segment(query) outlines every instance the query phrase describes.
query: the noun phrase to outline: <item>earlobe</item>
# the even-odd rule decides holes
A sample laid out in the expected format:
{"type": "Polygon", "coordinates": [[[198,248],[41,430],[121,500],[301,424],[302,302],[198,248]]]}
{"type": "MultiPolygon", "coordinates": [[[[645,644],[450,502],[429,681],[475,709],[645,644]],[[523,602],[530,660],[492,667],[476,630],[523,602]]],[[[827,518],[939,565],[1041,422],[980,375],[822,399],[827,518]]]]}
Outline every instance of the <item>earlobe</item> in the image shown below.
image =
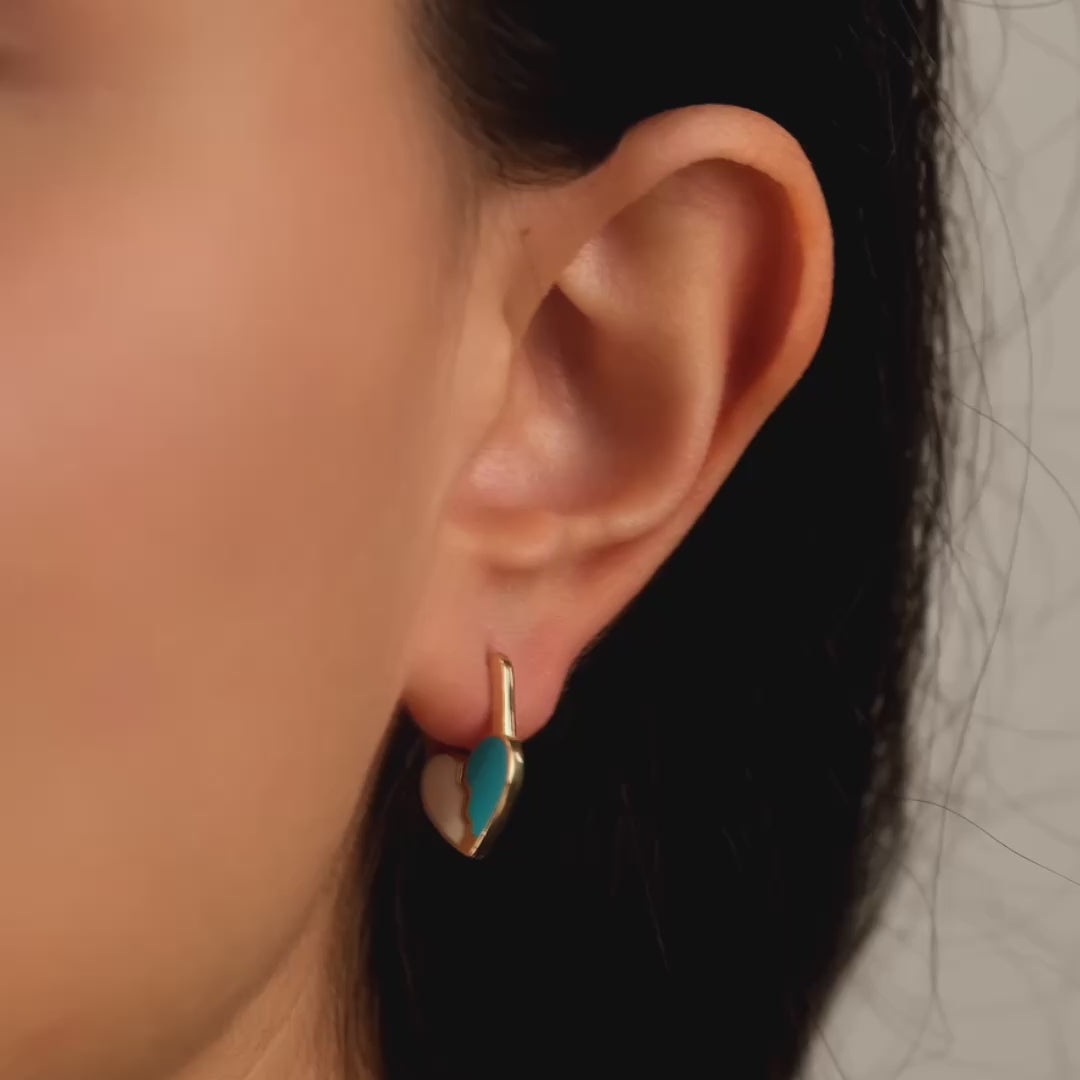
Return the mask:
{"type": "Polygon", "coordinates": [[[791,136],[761,114],[720,106],[700,106],[655,116],[633,130],[595,172],[563,188],[517,193],[512,217],[520,244],[503,280],[511,340],[505,395],[448,500],[443,542],[422,635],[428,672],[410,692],[415,714],[437,740],[463,746],[482,725],[483,682],[446,697],[488,648],[506,652],[520,673],[519,719],[525,739],[547,718],[572,660],[635,595],[692,526],[761,426],[806,369],[823,335],[832,294],[832,239],[825,203],[811,166],[791,136]]]}

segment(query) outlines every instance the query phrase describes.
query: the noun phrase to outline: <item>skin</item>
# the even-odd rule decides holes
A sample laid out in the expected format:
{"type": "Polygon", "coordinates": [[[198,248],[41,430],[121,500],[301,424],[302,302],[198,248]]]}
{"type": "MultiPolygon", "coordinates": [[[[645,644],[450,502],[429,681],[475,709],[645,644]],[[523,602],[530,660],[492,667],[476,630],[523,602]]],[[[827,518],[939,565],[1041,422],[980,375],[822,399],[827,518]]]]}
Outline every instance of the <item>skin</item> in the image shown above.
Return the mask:
{"type": "Polygon", "coordinates": [[[0,3],[0,951],[0,1077],[24,1080],[265,1080],[342,1075],[326,1046],[326,964],[335,946],[328,919],[348,835],[379,740],[400,701],[434,740],[468,748],[482,734],[488,709],[485,651],[499,648],[515,663],[519,733],[527,739],[551,715],[573,658],[619,613],[689,529],[761,425],[809,364],[823,332],[832,290],[832,241],[822,193],[800,148],[765,116],[719,105],[673,111],[639,124],[604,164],[578,181],[521,191],[482,186],[473,225],[461,211],[460,157],[391,0],[8,0],[0,3]]]}

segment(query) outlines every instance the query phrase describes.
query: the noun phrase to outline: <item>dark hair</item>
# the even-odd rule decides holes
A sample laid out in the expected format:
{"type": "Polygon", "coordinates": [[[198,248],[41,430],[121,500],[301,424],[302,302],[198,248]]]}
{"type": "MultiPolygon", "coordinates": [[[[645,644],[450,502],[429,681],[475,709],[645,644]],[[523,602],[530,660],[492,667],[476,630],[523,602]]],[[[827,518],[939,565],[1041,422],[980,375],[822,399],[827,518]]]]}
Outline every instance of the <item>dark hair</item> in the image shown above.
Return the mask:
{"type": "Polygon", "coordinates": [[[833,991],[875,920],[906,843],[907,729],[924,652],[926,599],[946,490],[948,440],[941,99],[945,28],[937,0],[851,0],[727,3],[698,0],[407,0],[408,29],[477,177],[506,184],[544,184],[580,175],[603,161],[633,124],[663,110],[706,102],[733,103],[769,114],[799,140],[816,170],[831,214],[837,252],[834,300],[825,338],[808,372],[766,425],[686,539],[616,622],[578,658],[552,721],[526,748],[528,778],[506,831],[486,861],[463,860],[434,833],[418,805],[422,740],[407,715],[395,717],[358,832],[353,890],[343,901],[340,1034],[347,1059],[366,1058],[388,1080],[696,1075],[789,1080],[797,1070],[833,991]]]}

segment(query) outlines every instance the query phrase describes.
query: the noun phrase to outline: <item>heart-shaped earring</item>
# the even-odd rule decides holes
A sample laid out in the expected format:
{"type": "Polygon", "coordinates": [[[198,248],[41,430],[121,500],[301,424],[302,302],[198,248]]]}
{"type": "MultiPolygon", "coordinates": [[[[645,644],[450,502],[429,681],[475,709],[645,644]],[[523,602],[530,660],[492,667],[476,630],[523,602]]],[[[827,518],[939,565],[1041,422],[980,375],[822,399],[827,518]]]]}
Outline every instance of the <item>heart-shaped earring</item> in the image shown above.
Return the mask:
{"type": "Polygon", "coordinates": [[[489,655],[492,709],[491,724],[492,733],[481,741],[468,756],[451,753],[439,753],[428,760],[421,775],[421,800],[428,816],[439,833],[463,855],[479,858],[487,852],[506,820],[523,778],[523,756],[520,742],[516,739],[513,669],[509,660],[501,654],[493,653],[489,655]]]}

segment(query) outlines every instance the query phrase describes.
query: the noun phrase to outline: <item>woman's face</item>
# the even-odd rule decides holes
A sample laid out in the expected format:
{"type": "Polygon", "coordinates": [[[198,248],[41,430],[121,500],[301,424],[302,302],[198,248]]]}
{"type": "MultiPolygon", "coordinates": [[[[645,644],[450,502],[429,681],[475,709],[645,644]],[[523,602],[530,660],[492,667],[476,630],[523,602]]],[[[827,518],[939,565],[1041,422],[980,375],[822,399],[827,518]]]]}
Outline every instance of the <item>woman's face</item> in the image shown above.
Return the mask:
{"type": "Polygon", "coordinates": [[[375,744],[391,712],[432,521],[441,444],[437,404],[446,391],[455,308],[447,266],[458,224],[440,169],[436,120],[389,3],[358,0],[8,0],[0,4],[0,1072],[4,1078],[160,1076],[187,1059],[267,976],[305,924],[354,811],[375,744]]]}
{"type": "Polygon", "coordinates": [[[791,137],[761,115],[722,105],[676,110],[638,126],[603,165],[575,183],[528,195],[489,187],[474,218],[458,202],[457,154],[396,0],[0,0],[0,1080],[270,1080],[249,1066],[271,1043],[288,1060],[279,1032],[320,1001],[303,976],[332,944],[329,909],[374,750],[399,698],[435,738],[464,745],[488,704],[482,646],[496,642],[528,673],[517,696],[519,731],[526,738],[552,713],[571,659],[620,611],[691,526],[760,425],[808,364],[824,329],[832,277],[829,218],[812,169],[791,137]]]}

